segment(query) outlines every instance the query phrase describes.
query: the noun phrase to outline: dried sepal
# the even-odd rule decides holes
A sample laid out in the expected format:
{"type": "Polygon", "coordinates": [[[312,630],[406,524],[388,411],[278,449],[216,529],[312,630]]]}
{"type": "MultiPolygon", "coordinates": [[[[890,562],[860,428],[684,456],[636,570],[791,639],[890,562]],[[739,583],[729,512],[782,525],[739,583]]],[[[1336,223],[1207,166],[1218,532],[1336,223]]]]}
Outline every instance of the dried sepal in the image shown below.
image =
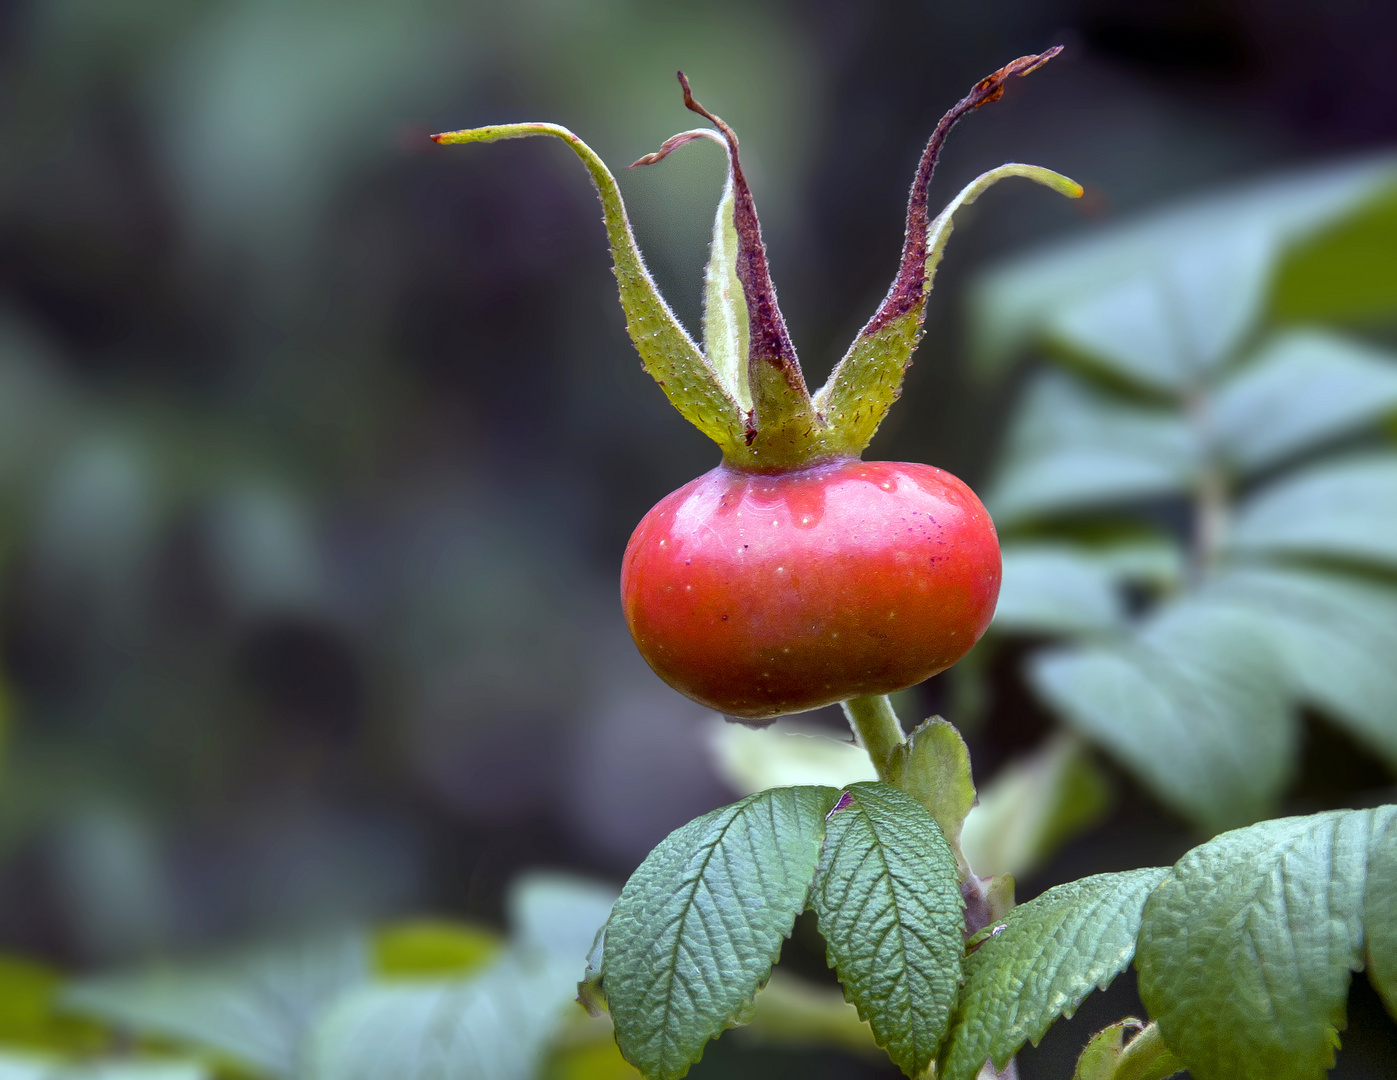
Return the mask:
{"type": "Polygon", "coordinates": [[[1082,188],[1066,177],[1038,167],[1012,164],[987,172],[968,185],[935,220],[929,219],[929,188],[939,154],[950,131],[961,118],[983,105],[1000,99],[1007,79],[1032,73],[1061,51],[1060,45],[1041,54],[1021,57],[983,79],[939,121],[924,150],[910,191],[902,256],[898,273],[887,295],[814,399],[815,407],[828,420],[827,452],[859,454],[868,444],[894,400],[900,395],[902,380],[922,333],[927,297],[951,227],[953,214],[998,180],[1023,175],[1073,198],[1081,196],[1082,188]]]}
{"type": "MultiPolygon", "coordinates": [[[[742,451],[729,462],[754,471],[780,471],[829,456],[819,452],[825,426],[813,407],[803,374],[776,299],[752,194],[741,165],[737,136],[723,120],[694,100],[687,78],[678,72],[686,107],[713,123],[728,155],[728,175],[720,202],[706,277],[705,347],[711,365],[725,378],[725,388],[748,410],[742,451]]],[[[652,164],[701,134],[695,131],[672,136],[655,154],[647,155],[634,164],[652,164]]]]}
{"type": "Polygon", "coordinates": [[[939,121],[923,153],[911,190],[901,264],[889,293],[817,395],[811,397],[776,298],[752,195],[741,165],[737,138],[729,125],[694,99],[687,78],[679,72],[685,107],[709,120],[717,128],[681,132],[633,165],[655,164],[686,143],[705,138],[721,144],[728,157],[728,174],[718,206],[704,289],[704,347],[697,346],[660,296],[636,246],[615,179],[589,147],[564,127],[543,123],[499,125],[432,136],[439,143],[461,143],[543,135],[564,139],[587,166],[601,199],[628,330],[645,366],[683,416],[720,445],[727,463],[748,471],[777,472],[861,454],[897,396],[913,350],[921,337],[927,296],[956,212],[1001,178],[1021,175],[1075,198],[1082,189],[1064,176],[1032,166],[1012,164],[987,172],[968,185],[933,221],[928,215],[928,190],[939,152],[950,130],[961,117],[1002,95],[1007,79],[1034,71],[1061,49],[1019,58],[981,81],[939,121]]]}

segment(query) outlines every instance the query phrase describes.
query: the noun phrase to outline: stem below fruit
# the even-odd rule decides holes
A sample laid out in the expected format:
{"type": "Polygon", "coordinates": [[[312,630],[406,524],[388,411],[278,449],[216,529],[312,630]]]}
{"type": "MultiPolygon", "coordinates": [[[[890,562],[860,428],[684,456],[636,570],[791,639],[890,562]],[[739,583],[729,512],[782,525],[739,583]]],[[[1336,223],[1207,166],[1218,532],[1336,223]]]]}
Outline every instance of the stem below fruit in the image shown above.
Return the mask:
{"type": "Polygon", "coordinates": [[[891,767],[896,748],[904,743],[905,739],[900,722],[888,696],[880,695],[850,699],[841,704],[859,744],[869,753],[880,781],[895,783],[891,767]]]}

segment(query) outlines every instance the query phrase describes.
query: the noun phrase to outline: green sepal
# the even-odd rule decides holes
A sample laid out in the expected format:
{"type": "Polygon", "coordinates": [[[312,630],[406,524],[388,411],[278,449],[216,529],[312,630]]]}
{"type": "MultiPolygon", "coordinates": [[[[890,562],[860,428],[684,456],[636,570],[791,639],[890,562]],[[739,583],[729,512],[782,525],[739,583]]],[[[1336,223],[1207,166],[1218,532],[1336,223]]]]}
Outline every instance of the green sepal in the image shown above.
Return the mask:
{"type": "Polygon", "coordinates": [[[646,370],[660,385],[680,414],[731,455],[745,445],[745,424],[741,409],[658,291],[638,249],[615,178],[592,149],[565,127],[547,123],[523,123],[483,127],[434,135],[435,142],[446,144],[485,142],[539,135],[553,136],[566,142],[587,167],[599,195],[628,331],[646,370]]]}
{"type": "Polygon", "coordinates": [[[718,131],[694,130],[671,137],[656,153],[643,156],[634,165],[654,164],[678,147],[698,137],[711,137],[725,147],[729,169],[717,215],[705,282],[705,355],[728,392],[744,411],[745,428],[741,446],[734,451],[725,446],[725,458],[736,467],[759,472],[785,471],[832,457],[823,446],[824,422],[814,409],[797,356],[776,300],[753,198],[742,169],[736,135],[724,121],[695,100],[683,72],[678,74],[687,108],[711,121],[718,131]]]}
{"type": "Polygon", "coordinates": [[[990,186],[1009,177],[1025,177],[1075,199],[1084,194],[1080,184],[1047,168],[1011,163],[986,172],[967,185],[929,225],[918,296],[908,304],[894,306],[904,276],[899,277],[877,314],[863,329],[813,400],[827,422],[826,447],[830,453],[859,454],[868,445],[894,401],[900,396],[902,383],[922,334],[927,297],[953,227],[955,213],[976,200],[990,186]]]}
{"type": "Polygon", "coordinates": [[[726,147],[730,170],[719,205],[710,260],[705,277],[704,350],[699,349],[660,296],[635,243],[614,177],[590,148],[567,129],[548,123],[498,125],[434,135],[435,142],[450,144],[547,135],[565,140],[587,167],[599,192],[628,330],[645,365],[683,416],[720,445],[728,465],[752,472],[780,472],[860,455],[900,391],[900,384],[920,335],[930,280],[950,232],[954,213],[999,179],[1022,175],[1076,197],[1082,189],[1064,176],[1031,166],[1010,164],[982,175],[933,221],[927,219],[927,192],[940,146],[955,123],[971,111],[1002,96],[1006,80],[1035,71],[1060,51],[1060,47],[1019,58],[979,82],[939,123],[922,156],[909,205],[902,264],[891,292],[817,397],[812,399],[777,302],[753,199],[741,167],[736,136],[728,125],[695,101],[683,73],[679,73],[686,107],[710,120],[719,131],[684,131],[634,164],[650,164],[695,138],[714,138],[726,147]]]}

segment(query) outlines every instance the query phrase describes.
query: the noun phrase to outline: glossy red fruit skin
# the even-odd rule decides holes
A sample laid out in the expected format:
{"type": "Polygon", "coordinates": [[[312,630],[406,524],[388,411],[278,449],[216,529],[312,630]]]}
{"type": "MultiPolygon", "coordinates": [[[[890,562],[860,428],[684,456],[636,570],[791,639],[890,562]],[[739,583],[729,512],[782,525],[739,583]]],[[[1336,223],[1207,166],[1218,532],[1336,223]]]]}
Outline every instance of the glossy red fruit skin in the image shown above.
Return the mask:
{"type": "Polygon", "coordinates": [[[620,579],[624,614],[637,647],[656,674],[684,695],[725,715],[763,721],[864,695],[886,694],[916,684],[956,663],[983,634],[993,614],[1001,581],[1001,554],[991,519],[976,495],[955,476],[925,464],[847,460],[779,474],[755,474],[720,466],[665,497],[640,521],[627,546],[620,579]]]}

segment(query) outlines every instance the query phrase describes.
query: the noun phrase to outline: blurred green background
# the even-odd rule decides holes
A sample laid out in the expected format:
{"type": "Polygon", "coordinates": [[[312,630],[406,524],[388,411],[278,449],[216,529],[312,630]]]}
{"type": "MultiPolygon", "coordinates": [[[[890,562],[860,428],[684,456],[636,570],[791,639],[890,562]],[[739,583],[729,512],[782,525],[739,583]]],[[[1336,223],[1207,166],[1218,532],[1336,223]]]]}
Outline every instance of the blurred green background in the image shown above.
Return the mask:
{"type": "MultiPolygon", "coordinates": [[[[619,612],[616,572],[629,531],[654,501],[716,461],[643,373],[624,334],[593,193],[572,155],[543,139],[453,150],[432,145],[428,132],[513,120],[553,120],[574,129],[617,171],[642,249],[681,321],[697,327],[705,246],[722,174],[719,154],[700,147],[634,174],[619,168],[690,124],[673,79],[684,68],[698,97],[738,129],[788,323],[816,385],[880,299],[896,268],[907,183],[935,119],[978,78],[1016,56],[1063,42],[1065,54],[955,131],[937,174],[934,202],[1003,160],[1030,161],[1074,176],[1089,188],[1079,205],[1006,184],[959,219],[904,398],[869,453],[935,463],[987,489],[1025,373],[989,378],[971,362],[964,291],[993,262],[1045,242],[1102,235],[1134,213],[1224,184],[1389,148],[1397,136],[1397,98],[1383,50],[1397,35],[1397,8],[1359,3],[1091,2],[665,4],[640,0],[525,0],[507,5],[419,0],[3,0],[0,22],[0,952],[83,973],[307,931],[433,915],[501,928],[511,884],[528,867],[572,871],[616,886],[667,831],[733,796],[711,760],[705,712],[660,684],[634,652],[619,612]]],[[[982,784],[1056,730],[1021,661],[1061,627],[1027,620],[904,702],[908,720],[938,710],[966,728],[982,784]]],[[[1078,874],[1171,861],[1208,831],[1106,756],[1090,758],[1116,809],[1021,879],[1021,898],[1078,874]]],[[[1284,792],[1299,811],[1390,798],[1392,758],[1310,716],[1284,792]]],[[[890,1076],[876,1059],[724,1040],[693,1075],[890,1076]]],[[[1024,1078],[1062,1076],[1094,1027],[1139,1007],[1128,978],[1020,1061],[1024,1078]]],[[[1350,1076],[1391,1050],[1378,1003],[1355,989],[1350,1076]]],[[[1392,235],[1367,222],[1347,249],[1371,280],[1392,273],[1392,235]]],[[[827,979],[814,928],[799,929],[788,962],[811,980],[827,979]]],[[[1131,401],[1150,395],[1119,369],[1067,360],[1131,401]]],[[[1393,344],[1382,295],[1354,331],[1375,348],[1393,344]]],[[[1145,515],[1161,532],[1189,530],[1163,503],[1145,515]]],[[[1048,535],[1032,506],[1018,517],[1026,538],[1048,535]]],[[[1324,265],[1288,295],[1323,294],[1324,265]]],[[[992,289],[975,318],[994,324],[992,289]]]]}

